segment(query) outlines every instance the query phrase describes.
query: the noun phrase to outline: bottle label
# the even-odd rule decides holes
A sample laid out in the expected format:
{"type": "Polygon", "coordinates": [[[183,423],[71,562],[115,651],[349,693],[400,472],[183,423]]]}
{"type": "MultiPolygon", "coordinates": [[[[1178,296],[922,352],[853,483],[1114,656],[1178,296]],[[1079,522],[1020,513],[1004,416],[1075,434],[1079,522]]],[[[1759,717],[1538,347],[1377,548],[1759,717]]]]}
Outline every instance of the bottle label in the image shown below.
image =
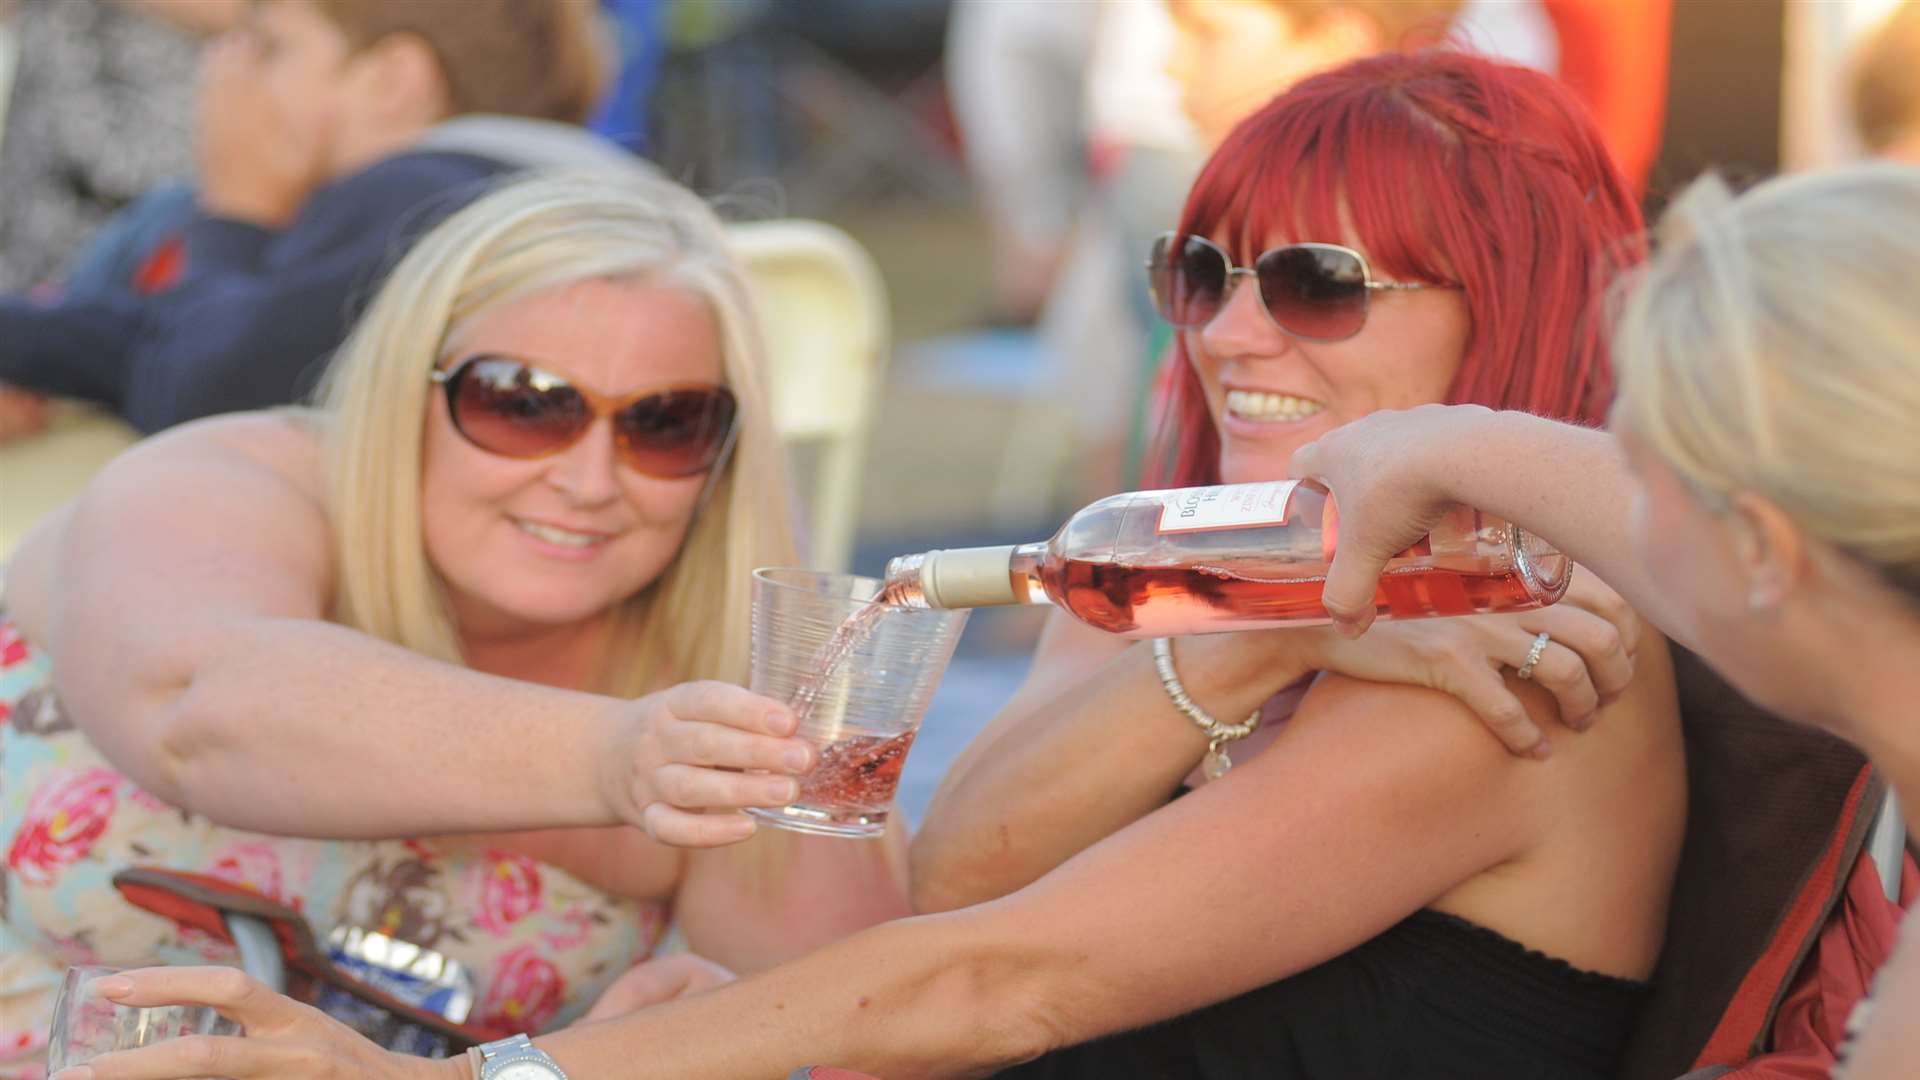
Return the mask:
{"type": "Polygon", "coordinates": [[[1291,494],[1298,483],[1297,479],[1284,481],[1180,489],[1164,493],[1158,533],[1171,534],[1284,525],[1291,494]]]}

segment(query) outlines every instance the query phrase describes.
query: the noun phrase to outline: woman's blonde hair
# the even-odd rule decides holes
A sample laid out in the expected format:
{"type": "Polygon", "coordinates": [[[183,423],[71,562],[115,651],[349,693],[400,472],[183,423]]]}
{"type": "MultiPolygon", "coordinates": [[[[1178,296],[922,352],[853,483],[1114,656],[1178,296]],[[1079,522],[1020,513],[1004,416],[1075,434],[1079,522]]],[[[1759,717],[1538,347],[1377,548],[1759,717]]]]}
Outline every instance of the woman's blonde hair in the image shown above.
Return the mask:
{"type": "Polygon", "coordinates": [[[569,173],[512,182],[470,204],[426,235],[398,264],[332,363],[320,390],[337,570],[334,619],[425,655],[460,663],[459,645],[443,586],[425,551],[421,496],[423,429],[429,414],[430,374],[452,334],[480,314],[539,292],[587,280],[636,280],[682,287],[707,301],[718,328],[725,379],[740,404],[737,436],[730,456],[718,470],[677,557],[655,582],[617,607],[592,690],[631,698],[670,682],[708,678],[744,683],[747,671],[750,571],[757,566],[795,562],[784,458],[774,433],[763,346],[743,272],[732,257],[721,222],[701,199],[671,182],[635,174],[569,173]]]}
{"type": "Polygon", "coordinates": [[[1772,180],[1736,198],[1717,177],[1698,181],[1668,210],[1657,235],[1659,253],[1627,294],[1613,352],[1623,386],[1614,414],[1712,505],[1743,489],[1761,494],[1791,514],[1809,534],[1877,568],[1899,586],[1920,597],[1920,308],[1911,285],[1920,262],[1920,168],[1880,163],[1772,180]]]}

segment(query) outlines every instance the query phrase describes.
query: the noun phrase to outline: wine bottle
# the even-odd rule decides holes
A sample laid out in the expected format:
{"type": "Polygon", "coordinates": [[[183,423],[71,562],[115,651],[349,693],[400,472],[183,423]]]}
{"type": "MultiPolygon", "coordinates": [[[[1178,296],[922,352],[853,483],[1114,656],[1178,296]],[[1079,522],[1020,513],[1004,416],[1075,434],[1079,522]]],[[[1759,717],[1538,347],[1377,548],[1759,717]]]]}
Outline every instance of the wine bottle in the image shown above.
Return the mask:
{"type": "MultiPolygon", "coordinates": [[[[1327,489],[1310,481],[1282,481],[1119,494],[1103,499],[1074,514],[1050,540],[1027,544],[940,550],[894,558],[887,568],[884,598],[908,606],[948,608],[1019,604],[1053,604],[1094,628],[1127,637],[1161,637],[1329,622],[1320,598],[1339,531],[1334,501],[1327,489]]],[[[1427,537],[1389,561],[1374,599],[1378,618],[1408,618],[1512,611],[1552,604],[1564,594],[1571,576],[1571,561],[1544,541],[1497,517],[1460,505],[1448,512],[1427,537]]]]}

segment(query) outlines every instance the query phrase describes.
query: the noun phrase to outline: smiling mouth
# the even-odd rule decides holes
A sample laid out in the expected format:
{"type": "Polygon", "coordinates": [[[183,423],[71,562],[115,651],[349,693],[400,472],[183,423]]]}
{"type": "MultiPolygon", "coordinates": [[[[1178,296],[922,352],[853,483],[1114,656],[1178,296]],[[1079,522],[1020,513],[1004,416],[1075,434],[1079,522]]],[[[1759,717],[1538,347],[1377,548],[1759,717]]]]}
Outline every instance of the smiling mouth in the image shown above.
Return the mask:
{"type": "Polygon", "coordinates": [[[1325,407],[1322,403],[1285,394],[1235,389],[1227,392],[1225,404],[1228,412],[1238,418],[1255,422],[1293,422],[1303,420],[1323,411],[1325,407]]]}
{"type": "Polygon", "coordinates": [[[586,548],[610,539],[607,535],[575,532],[544,524],[515,518],[513,523],[522,531],[540,540],[563,547],[586,548]]]}

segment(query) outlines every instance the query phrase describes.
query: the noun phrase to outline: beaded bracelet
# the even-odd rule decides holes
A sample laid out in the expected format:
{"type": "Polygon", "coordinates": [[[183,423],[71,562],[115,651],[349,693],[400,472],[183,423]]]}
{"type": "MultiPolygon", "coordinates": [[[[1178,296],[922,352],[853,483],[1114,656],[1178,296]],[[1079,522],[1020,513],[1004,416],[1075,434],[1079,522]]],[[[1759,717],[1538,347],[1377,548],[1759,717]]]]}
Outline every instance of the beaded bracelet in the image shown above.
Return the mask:
{"type": "Polygon", "coordinates": [[[1256,708],[1244,723],[1230,725],[1221,723],[1194,702],[1177,675],[1173,662],[1171,638],[1155,638],[1152,647],[1159,678],[1174,706],[1197,725],[1208,740],[1208,750],[1203,762],[1203,773],[1210,780],[1218,779],[1231,769],[1232,763],[1226,745],[1250,735],[1259,727],[1262,712],[1256,708]]]}

